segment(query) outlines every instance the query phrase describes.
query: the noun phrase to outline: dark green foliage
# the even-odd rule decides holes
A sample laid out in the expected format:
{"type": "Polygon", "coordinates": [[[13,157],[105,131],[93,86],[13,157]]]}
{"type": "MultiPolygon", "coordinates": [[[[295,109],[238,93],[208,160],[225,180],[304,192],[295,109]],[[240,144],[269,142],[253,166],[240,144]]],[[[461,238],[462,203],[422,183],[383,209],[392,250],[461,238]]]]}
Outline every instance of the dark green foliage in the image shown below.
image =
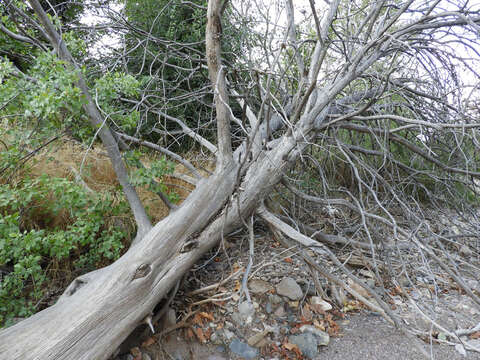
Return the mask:
{"type": "MultiPolygon", "coordinates": [[[[89,2],[86,0],[47,0],[38,0],[47,13],[53,17],[58,17],[64,27],[72,24],[78,22],[81,15],[84,10],[84,4],[89,2]]],[[[102,1],[97,1],[97,3],[104,3],[108,2],[104,0],[102,1]]]]}
{"type": "MultiPolygon", "coordinates": [[[[159,0],[126,0],[123,12],[132,27],[125,37],[125,51],[128,55],[126,65],[129,74],[142,79],[142,94],[148,99],[142,104],[149,106],[139,107],[141,122],[137,125],[140,132],[154,141],[161,140],[159,135],[151,131],[153,127],[168,131],[180,129],[178,124],[167,120],[149,111],[151,109],[159,109],[164,113],[180,119],[203,136],[212,140],[216,134],[213,130],[212,113],[213,97],[211,93],[205,57],[206,0],[192,0],[193,5],[183,3],[179,0],[159,0]]],[[[223,38],[229,41],[222,41],[224,62],[234,62],[240,48],[240,42],[229,23],[227,10],[223,22],[223,38]]],[[[189,150],[195,143],[187,137],[164,136],[161,141],[179,150],[189,150]]]]}
{"type": "MultiPolygon", "coordinates": [[[[125,36],[128,55],[127,63],[128,73],[145,77],[143,93],[151,98],[148,103],[157,107],[172,116],[180,118],[193,128],[210,120],[210,108],[198,102],[196,96],[203,98],[206,94],[188,95],[195,89],[200,89],[210,86],[206,69],[201,69],[204,62],[204,35],[206,19],[204,10],[182,4],[180,0],[167,1],[143,0],[139,1],[127,0],[125,4],[124,13],[134,29],[125,36]],[[142,45],[138,46],[140,41],[142,45]]],[[[143,112],[142,132],[152,136],[154,141],[159,137],[151,133],[151,128],[158,124],[159,117],[147,112],[143,112]]],[[[160,127],[166,130],[177,129],[176,125],[164,122],[160,127]]],[[[206,7],[207,1],[203,0],[193,3],[206,7]]],[[[165,138],[164,141],[170,142],[172,138],[165,138]]],[[[191,144],[187,141],[186,148],[191,144]]],[[[208,104],[212,101],[205,99],[208,104]]]]}

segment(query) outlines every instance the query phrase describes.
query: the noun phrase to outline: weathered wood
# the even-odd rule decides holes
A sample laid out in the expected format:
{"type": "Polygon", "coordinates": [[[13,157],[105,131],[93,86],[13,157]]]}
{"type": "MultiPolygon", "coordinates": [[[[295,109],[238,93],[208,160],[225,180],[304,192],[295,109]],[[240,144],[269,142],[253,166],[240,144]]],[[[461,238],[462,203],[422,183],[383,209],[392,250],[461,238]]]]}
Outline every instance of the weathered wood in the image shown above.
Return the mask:
{"type": "MultiPolygon", "coordinates": [[[[217,171],[207,179],[199,179],[194,191],[182,205],[151,229],[147,216],[134,190],[128,182],[127,174],[115,139],[107,128],[101,126],[104,121],[89,94],[89,90],[81,77],[78,84],[87,98],[86,110],[94,126],[100,126],[99,132],[135,216],[141,235],[128,252],[113,264],[80,277],[71,284],[56,304],[15,325],[0,332],[0,359],[44,360],[57,359],[107,359],[131,332],[152,310],[171,288],[202,255],[218,243],[222,236],[241,224],[241,219],[250,215],[257,209],[265,196],[315,137],[315,133],[344,120],[339,126],[361,132],[369,130],[361,125],[346,123],[349,119],[362,114],[371,104],[363,105],[365,98],[376,98],[377,90],[365,90],[354,96],[339,99],[344,89],[361,76],[376,77],[365,73],[372,65],[402,50],[401,44],[408,44],[413,33],[471,23],[477,26],[480,22],[478,16],[466,18],[463,10],[457,13],[459,19],[451,20],[445,15],[430,16],[431,9],[413,22],[392,26],[413,2],[409,1],[396,11],[386,12],[379,23],[375,22],[384,3],[370,7],[370,13],[365,19],[373,19],[362,39],[349,42],[348,61],[331,77],[319,83],[318,78],[324,60],[331,44],[328,35],[339,8],[340,0],[331,1],[322,24],[317,22],[318,39],[307,69],[301,73],[305,78],[287,109],[271,116],[255,116],[251,110],[246,112],[252,128],[233,155],[230,130],[231,112],[228,103],[225,74],[221,61],[220,46],[222,1],[210,0],[207,13],[206,52],[209,73],[215,93],[218,147],[202,139],[199,143],[218,155],[217,171]],[[271,131],[285,126],[289,129],[274,138],[270,137],[271,131]],[[328,114],[340,115],[327,123],[328,114]],[[357,102],[357,107],[345,106],[357,102]],[[187,243],[195,246],[185,247],[187,243]]],[[[42,23],[51,42],[63,59],[74,64],[68,50],[36,0],[30,0],[42,23]]],[[[277,222],[294,238],[300,239],[304,245],[313,245],[312,241],[277,222]]],[[[288,11],[291,17],[289,40],[296,49],[293,15],[293,11],[288,11]]],[[[398,142],[415,153],[423,155],[404,139],[398,142]]],[[[387,128],[367,131],[376,134],[390,134],[387,128]]],[[[182,125],[185,133],[194,137],[194,132],[182,125]]],[[[422,156],[426,160],[436,164],[432,157],[422,156]]],[[[470,171],[462,169],[460,173],[472,175],[470,171]]]]}
{"type": "Polygon", "coordinates": [[[234,164],[222,171],[217,172],[209,178],[201,181],[182,207],[156,225],[145,237],[112,265],[89,274],[68,289],[66,293],[58,303],[13,326],[0,332],[0,359],[19,360],[48,359],[107,359],[111,354],[167,293],[170,289],[201,256],[219,242],[222,234],[231,231],[241,223],[239,216],[245,216],[252,213],[273,184],[279,183],[283,170],[289,164],[284,159],[294,146],[294,141],[290,139],[251,166],[245,176],[242,186],[236,189],[235,184],[238,168],[234,164]],[[198,246],[187,252],[181,252],[182,246],[189,240],[197,240],[198,246]]]}
{"type": "Polygon", "coordinates": [[[198,186],[192,195],[179,210],[156,225],[141,242],[135,245],[122,257],[112,265],[94,272],[89,280],[67,290],[67,294],[55,305],[15,325],[0,332],[0,359],[106,359],[153,308],[176,282],[193,264],[199,257],[213,245],[220,235],[219,227],[209,226],[216,229],[215,233],[208,232],[209,238],[207,242],[196,248],[192,252],[180,253],[182,245],[195,233],[204,228],[223,207],[233,189],[236,170],[230,167],[228,171],[215,174],[198,186]]]}
{"type": "Polygon", "coordinates": [[[228,104],[228,95],[226,87],[225,70],[222,65],[221,52],[221,39],[222,31],[221,18],[222,0],[212,0],[208,2],[206,33],[206,56],[210,78],[214,92],[217,126],[217,138],[218,144],[217,165],[222,167],[227,165],[232,159],[232,150],[230,128],[230,114],[231,110],[228,104]]]}

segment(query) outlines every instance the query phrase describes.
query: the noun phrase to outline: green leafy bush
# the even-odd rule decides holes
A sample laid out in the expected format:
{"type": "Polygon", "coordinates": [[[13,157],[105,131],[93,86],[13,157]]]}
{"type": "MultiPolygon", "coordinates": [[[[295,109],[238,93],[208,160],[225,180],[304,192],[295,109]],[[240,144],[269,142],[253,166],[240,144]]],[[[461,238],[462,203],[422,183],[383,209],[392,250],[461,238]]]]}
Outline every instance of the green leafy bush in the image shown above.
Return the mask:
{"type": "Polygon", "coordinates": [[[126,229],[118,229],[107,224],[107,220],[128,212],[128,207],[124,201],[116,202],[113,196],[108,194],[97,195],[89,194],[80,186],[64,178],[50,178],[45,175],[34,179],[26,179],[18,186],[0,185],[0,267],[3,276],[0,286],[0,325],[8,325],[14,317],[25,317],[39,310],[47,295],[47,290],[57,281],[70,281],[72,277],[105,264],[120,257],[126,235],[126,229]],[[63,270],[68,269],[70,273],[60,279],[54,272],[62,267],[58,264],[67,264],[63,270]]]}
{"type": "Polygon", "coordinates": [[[135,169],[130,176],[130,181],[133,185],[144,187],[155,194],[160,192],[166,195],[171,202],[176,203],[179,201],[179,197],[177,193],[170,190],[162,181],[164,176],[171,174],[174,172],[175,163],[167,160],[166,157],[162,157],[151,163],[150,167],[146,167],[141,163],[140,158],[142,154],[138,149],[127,153],[126,156],[126,160],[130,167],[135,169]]]}
{"type": "Polygon", "coordinates": [[[102,105],[102,110],[110,115],[108,117],[113,123],[124,131],[129,132],[136,130],[140,117],[139,112],[125,107],[121,100],[121,97],[134,98],[140,94],[140,82],[131,75],[119,72],[108,73],[108,72],[95,81],[95,96],[102,105]]]}

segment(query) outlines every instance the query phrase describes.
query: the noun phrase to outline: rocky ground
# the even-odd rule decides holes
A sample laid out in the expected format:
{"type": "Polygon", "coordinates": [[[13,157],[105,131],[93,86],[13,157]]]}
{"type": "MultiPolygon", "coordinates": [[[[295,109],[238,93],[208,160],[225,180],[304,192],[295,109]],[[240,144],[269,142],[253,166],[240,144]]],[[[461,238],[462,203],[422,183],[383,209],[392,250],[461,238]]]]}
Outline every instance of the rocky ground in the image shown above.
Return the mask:
{"type": "MultiPolygon", "coordinates": [[[[419,275],[418,286],[408,289],[408,297],[395,288],[388,289],[384,297],[396,313],[401,315],[407,328],[417,331],[417,336],[408,336],[388,323],[378,314],[367,309],[359,302],[347,296],[337,288],[332,288],[323,283],[325,291],[322,298],[317,292],[310,273],[297,254],[296,249],[285,249],[268,236],[256,238],[255,258],[248,282],[248,296],[242,289],[242,277],[249,259],[245,257],[247,242],[243,237],[233,238],[208,257],[187,275],[161,323],[155,325],[157,334],[144,336],[134,335],[116,360],[183,359],[365,359],[422,359],[417,344],[423,346],[433,359],[480,359],[480,353],[468,350],[474,347],[480,349],[480,330],[461,337],[462,346],[450,331],[460,329],[470,329],[480,323],[480,313],[477,305],[454,289],[432,287],[428,280],[419,275]],[[431,318],[445,329],[436,328],[427,318],[431,318]],[[416,305],[409,301],[409,297],[415,300],[416,305]]],[[[346,259],[353,272],[373,288],[378,285],[368,267],[354,264],[354,255],[346,259]]],[[[318,262],[327,263],[319,254],[312,254],[318,262]]],[[[478,280],[473,279],[472,286],[479,288],[478,280]]],[[[364,296],[371,298],[360,286],[364,296]]],[[[146,334],[146,329],[140,329],[139,333],[146,334]]]]}

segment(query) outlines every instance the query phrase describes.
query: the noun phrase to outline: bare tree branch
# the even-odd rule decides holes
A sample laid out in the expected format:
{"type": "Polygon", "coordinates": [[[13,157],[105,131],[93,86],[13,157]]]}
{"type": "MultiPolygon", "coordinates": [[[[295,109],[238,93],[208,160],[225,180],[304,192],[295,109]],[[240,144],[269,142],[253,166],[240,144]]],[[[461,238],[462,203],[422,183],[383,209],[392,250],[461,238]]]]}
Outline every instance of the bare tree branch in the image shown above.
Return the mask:
{"type": "Polygon", "coordinates": [[[99,135],[106,148],[118,179],[123,189],[131,208],[138,226],[137,239],[141,239],[151,228],[152,226],[144,207],[141,202],[133,186],[129,183],[127,170],[123,162],[117,143],[114,138],[108,127],[104,125],[104,120],[96,106],[80,70],[76,64],[72,56],[43,9],[38,0],[31,0],[30,3],[44,27],[51,43],[55,48],[59,57],[63,59],[77,70],[78,76],[78,80],[77,85],[81,90],[87,101],[84,107],[86,112],[89,114],[91,123],[94,128],[99,128],[99,135]]]}

